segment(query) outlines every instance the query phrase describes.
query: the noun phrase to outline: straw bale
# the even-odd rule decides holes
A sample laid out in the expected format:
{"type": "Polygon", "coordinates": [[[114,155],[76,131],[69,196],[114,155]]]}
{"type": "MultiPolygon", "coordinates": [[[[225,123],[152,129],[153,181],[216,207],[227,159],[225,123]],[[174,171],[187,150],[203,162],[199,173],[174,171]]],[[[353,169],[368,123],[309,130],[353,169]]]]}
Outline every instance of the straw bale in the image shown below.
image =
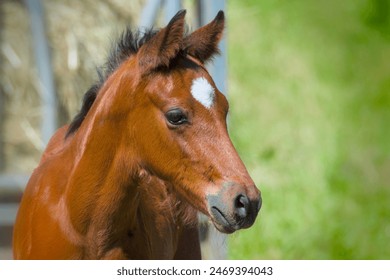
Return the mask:
{"type": "Polygon", "coordinates": [[[47,20],[47,30],[49,35],[52,52],[53,68],[56,79],[56,85],[61,102],[65,107],[65,112],[74,115],[78,108],[83,94],[96,78],[96,68],[103,63],[109,49],[111,41],[123,30],[126,25],[130,25],[134,26],[142,4],[138,1],[110,0],[112,1],[95,1],[91,0],[81,1],[67,0],[69,1],[46,1],[45,4],[47,20]]]}
{"type": "Polygon", "coordinates": [[[40,147],[40,139],[37,140],[34,134],[35,128],[39,127],[40,114],[39,105],[39,97],[36,71],[33,66],[34,64],[31,48],[31,33],[29,27],[28,14],[23,5],[19,2],[6,1],[1,4],[1,8],[0,63],[0,80],[2,99],[0,106],[4,112],[0,121],[1,132],[0,137],[3,144],[2,158],[0,160],[7,170],[16,171],[20,171],[19,166],[31,167],[37,154],[40,147]],[[14,162],[12,158],[18,158],[14,162]]]}
{"type": "MultiPolygon", "coordinates": [[[[61,124],[68,122],[77,111],[84,93],[97,77],[95,68],[103,63],[109,49],[112,40],[128,25],[136,26],[144,0],[111,0],[101,1],[87,0],[83,1],[73,0],[43,0],[43,5],[45,13],[45,26],[48,37],[57,94],[59,101],[59,116],[61,124]]],[[[0,117],[0,164],[1,172],[25,172],[30,173],[37,163],[44,146],[41,139],[40,126],[42,117],[40,99],[38,76],[34,58],[29,14],[22,1],[1,1],[0,6],[0,117]]]]}

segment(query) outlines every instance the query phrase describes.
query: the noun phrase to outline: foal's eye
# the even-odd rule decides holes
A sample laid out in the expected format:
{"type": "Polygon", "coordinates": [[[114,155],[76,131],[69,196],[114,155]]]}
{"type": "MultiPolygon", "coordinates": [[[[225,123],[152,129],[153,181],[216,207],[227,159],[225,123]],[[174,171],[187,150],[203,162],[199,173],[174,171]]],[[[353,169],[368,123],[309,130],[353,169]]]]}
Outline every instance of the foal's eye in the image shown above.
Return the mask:
{"type": "Polygon", "coordinates": [[[165,114],[166,118],[170,124],[177,126],[188,122],[186,114],[180,109],[172,109],[165,114]]]}

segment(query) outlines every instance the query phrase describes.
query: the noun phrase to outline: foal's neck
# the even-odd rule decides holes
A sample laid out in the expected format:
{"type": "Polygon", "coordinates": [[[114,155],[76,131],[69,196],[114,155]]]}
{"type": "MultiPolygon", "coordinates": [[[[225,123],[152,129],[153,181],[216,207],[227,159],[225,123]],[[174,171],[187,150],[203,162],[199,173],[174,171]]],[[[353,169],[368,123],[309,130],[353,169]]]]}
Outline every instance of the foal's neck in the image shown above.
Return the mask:
{"type": "Polygon", "coordinates": [[[196,221],[196,211],[185,202],[178,198],[172,186],[143,170],[135,161],[136,155],[129,149],[122,149],[120,138],[112,139],[108,141],[98,135],[93,135],[86,139],[75,139],[74,143],[83,143],[77,147],[81,153],[76,158],[69,183],[69,194],[68,198],[72,203],[72,207],[69,211],[74,227],[87,239],[87,255],[93,258],[100,258],[112,250],[119,250],[124,258],[172,258],[175,253],[180,233],[188,220],[196,221]],[[142,255],[128,256],[132,250],[142,255]],[[100,151],[93,154],[89,151],[100,151]]]}

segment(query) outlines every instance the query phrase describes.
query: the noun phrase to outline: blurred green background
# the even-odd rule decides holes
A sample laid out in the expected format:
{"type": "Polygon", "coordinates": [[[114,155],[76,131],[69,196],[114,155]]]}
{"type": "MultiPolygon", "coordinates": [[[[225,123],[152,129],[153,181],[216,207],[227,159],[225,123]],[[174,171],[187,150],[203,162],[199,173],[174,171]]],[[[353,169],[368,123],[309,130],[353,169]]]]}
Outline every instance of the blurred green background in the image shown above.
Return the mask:
{"type": "Polygon", "coordinates": [[[249,1],[228,1],[227,17],[228,21],[229,97],[231,105],[230,132],[232,139],[255,181],[262,191],[264,204],[260,215],[253,228],[232,235],[229,239],[229,257],[233,259],[390,259],[390,22],[390,4],[388,0],[299,1],[253,0],[249,1]]]}

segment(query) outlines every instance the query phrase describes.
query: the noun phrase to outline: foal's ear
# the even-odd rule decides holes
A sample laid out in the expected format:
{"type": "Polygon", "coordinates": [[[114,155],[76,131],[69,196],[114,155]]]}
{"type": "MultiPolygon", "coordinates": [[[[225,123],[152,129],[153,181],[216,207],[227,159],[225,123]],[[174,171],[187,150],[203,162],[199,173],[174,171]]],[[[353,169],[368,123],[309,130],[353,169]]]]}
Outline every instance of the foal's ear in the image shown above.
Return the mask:
{"type": "Polygon", "coordinates": [[[219,53],[218,44],[221,39],[224,28],[225,17],[223,11],[219,11],[217,15],[213,21],[206,25],[198,29],[184,39],[184,48],[187,53],[192,56],[200,60],[202,63],[206,61],[214,55],[219,53]]]}
{"type": "Polygon", "coordinates": [[[182,46],[183,37],[184,31],[184,18],[187,10],[181,10],[171,19],[167,26],[159,31],[147,42],[140,48],[138,58],[139,65],[143,74],[147,73],[161,66],[168,67],[171,60],[177,55],[180,50],[182,46]]]}

